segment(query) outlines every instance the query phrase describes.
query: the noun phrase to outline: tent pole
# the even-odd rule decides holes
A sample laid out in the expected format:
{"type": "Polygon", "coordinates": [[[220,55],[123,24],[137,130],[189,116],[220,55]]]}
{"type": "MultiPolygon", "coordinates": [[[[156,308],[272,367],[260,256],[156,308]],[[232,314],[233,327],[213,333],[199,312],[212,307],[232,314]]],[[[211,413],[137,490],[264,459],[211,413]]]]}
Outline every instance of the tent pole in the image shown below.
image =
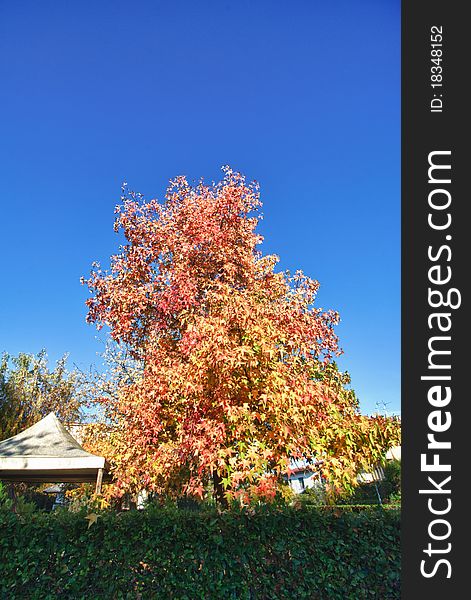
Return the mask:
{"type": "Polygon", "coordinates": [[[103,469],[101,468],[99,468],[97,474],[96,485],[95,494],[97,495],[101,494],[101,490],[103,475],[103,469]]]}

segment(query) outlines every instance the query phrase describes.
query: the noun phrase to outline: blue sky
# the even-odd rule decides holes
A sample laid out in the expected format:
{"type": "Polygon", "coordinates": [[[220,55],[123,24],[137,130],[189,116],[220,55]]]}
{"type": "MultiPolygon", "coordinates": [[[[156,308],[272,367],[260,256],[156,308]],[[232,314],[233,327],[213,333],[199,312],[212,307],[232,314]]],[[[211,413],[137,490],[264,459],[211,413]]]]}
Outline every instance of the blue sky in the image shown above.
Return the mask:
{"type": "Polygon", "coordinates": [[[52,361],[69,351],[70,361],[85,369],[100,362],[96,329],[85,324],[87,290],[78,281],[96,259],[107,265],[119,242],[112,226],[122,181],[149,197],[162,197],[168,180],[181,173],[191,178],[220,179],[220,166],[227,164],[261,183],[264,219],[260,231],[266,238],[261,250],[281,256],[281,268],[300,269],[321,283],[317,305],[338,310],[343,320],[337,329],[344,352],[339,365],[350,372],[363,412],[373,412],[378,401],[392,412],[400,412],[400,1],[239,1],[227,2],[157,1],[64,3],[26,0],[0,6],[0,146],[2,246],[0,312],[0,352],[36,352],[45,347],[52,361]]]}

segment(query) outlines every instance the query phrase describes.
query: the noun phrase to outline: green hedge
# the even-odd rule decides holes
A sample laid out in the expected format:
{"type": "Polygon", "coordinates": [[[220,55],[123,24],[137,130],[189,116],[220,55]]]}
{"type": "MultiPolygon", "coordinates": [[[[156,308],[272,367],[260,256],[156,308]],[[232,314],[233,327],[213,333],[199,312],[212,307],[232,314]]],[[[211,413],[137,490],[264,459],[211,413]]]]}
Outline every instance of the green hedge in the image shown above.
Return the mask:
{"type": "Polygon", "coordinates": [[[84,513],[37,513],[23,520],[10,512],[0,511],[0,598],[42,599],[168,599],[288,599],[355,600],[370,599],[385,600],[399,598],[400,557],[399,512],[377,509],[337,510],[261,508],[256,511],[201,512],[164,509],[103,514],[89,527],[84,513]]]}

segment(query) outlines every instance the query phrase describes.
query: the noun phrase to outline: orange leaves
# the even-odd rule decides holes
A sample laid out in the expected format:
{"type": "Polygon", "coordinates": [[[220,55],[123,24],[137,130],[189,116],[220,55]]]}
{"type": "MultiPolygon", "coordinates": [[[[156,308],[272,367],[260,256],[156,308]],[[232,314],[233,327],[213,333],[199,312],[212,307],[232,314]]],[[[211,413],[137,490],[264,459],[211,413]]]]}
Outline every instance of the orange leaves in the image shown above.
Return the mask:
{"type": "Polygon", "coordinates": [[[116,229],[122,231],[127,242],[111,260],[111,273],[94,270],[86,283],[94,295],[88,301],[88,321],[110,326],[112,336],[144,364],[140,378],[134,381],[120,380],[117,400],[103,400],[109,415],[118,428],[106,447],[122,486],[141,487],[176,495],[183,493],[205,494],[214,475],[225,483],[226,495],[271,498],[282,473],[288,471],[290,457],[323,458],[326,472],[336,481],[355,471],[355,466],[377,455],[387,438],[385,423],[375,422],[371,436],[362,429],[367,426],[357,415],[357,401],[345,378],[330,361],[339,351],[334,328],[339,320],[338,314],[313,307],[319,283],[298,271],[293,275],[275,271],[278,257],[261,255],[256,249],[263,239],[256,232],[261,204],[257,184],[247,184],[243,176],[225,167],[223,181],[209,186],[201,182],[193,188],[183,176],[171,182],[164,202],[148,201],[126,189],[116,216],[116,229]]]}

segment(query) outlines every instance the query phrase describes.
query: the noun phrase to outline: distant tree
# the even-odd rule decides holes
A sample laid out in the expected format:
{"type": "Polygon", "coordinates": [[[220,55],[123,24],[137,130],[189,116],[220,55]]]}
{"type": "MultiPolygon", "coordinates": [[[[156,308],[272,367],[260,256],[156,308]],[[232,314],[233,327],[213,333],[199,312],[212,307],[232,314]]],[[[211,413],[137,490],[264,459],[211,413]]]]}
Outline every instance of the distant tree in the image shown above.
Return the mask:
{"type": "Polygon", "coordinates": [[[1,358],[0,365],[0,439],[5,439],[14,435],[35,423],[50,412],[55,412],[58,418],[66,424],[79,421],[81,416],[81,406],[83,402],[80,387],[80,379],[77,371],[69,372],[66,368],[67,355],[63,356],[51,371],[48,365],[48,359],[44,349],[36,355],[24,353],[14,356],[4,353],[1,358]]]}
{"type": "Polygon", "coordinates": [[[346,388],[348,376],[341,374],[331,360],[339,353],[334,327],[340,319],[336,312],[313,307],[319,284],[302,273],[275,272],[278,257],[256,251],[263,238],[255,232],[260,204],[257,184],[246,184],[244,177],[226,167],[224,179],[218,184],[191,186],[183,176],[170,183],[165,202],[148,201],[124,188],[121,206],[116,208],[115,231],[122,231],[127,242],[112,259],[111,272],[105,273],[97,264],[86,282],[90,289],[88,321],[110,327],[112,338],[125,346],[142,369],[134,381],[121,381],[117,394],[102,397],[109,423],[113,423],[112,435],[99,435],[114,469],[119,490],[146,489],[159,493],[204,495],[211,480],[217,501],[224,503],[231,498],[273,498],[283,475],[290,472],[291,459],[322,460],[323,474],[333,488],[355,485],[357,472],[375,463],[400,434],[392,421],[381,417],[371,418],[360,415],[354,393],[346,388]]]}

